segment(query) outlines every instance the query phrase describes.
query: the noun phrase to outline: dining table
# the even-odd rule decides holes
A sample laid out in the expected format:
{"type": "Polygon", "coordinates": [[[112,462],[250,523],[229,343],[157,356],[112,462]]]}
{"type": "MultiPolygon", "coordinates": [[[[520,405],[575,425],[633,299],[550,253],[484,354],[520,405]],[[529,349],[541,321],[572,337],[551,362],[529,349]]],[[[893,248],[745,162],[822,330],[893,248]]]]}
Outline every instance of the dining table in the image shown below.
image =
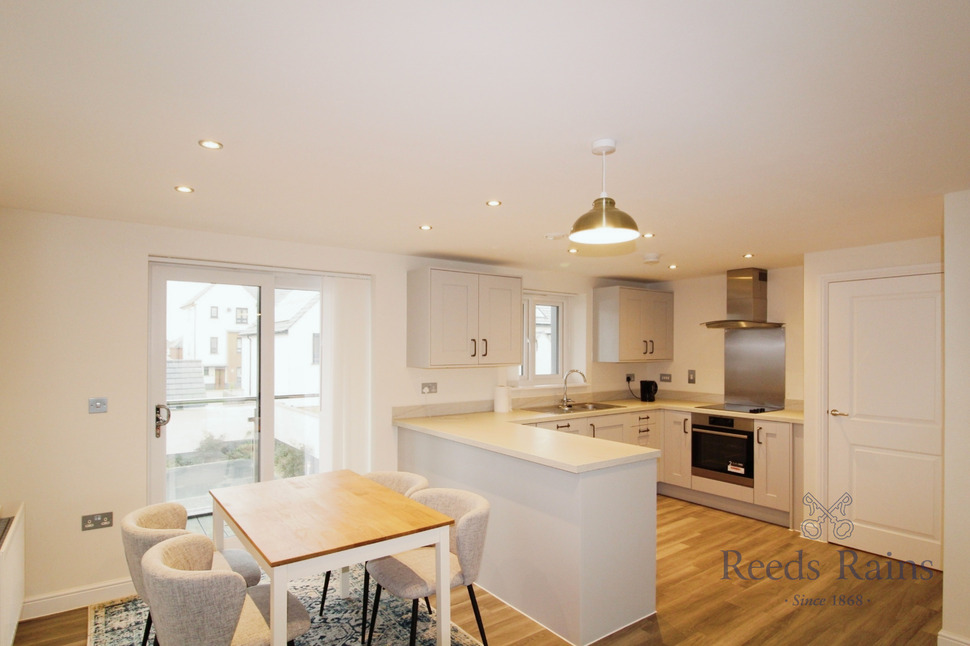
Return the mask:
{"type": "Polygon", "coordinates": [[[449,535],[454,519],[350,470],[338,471],[264,481],[209,490],[213,501],[213,539],[217,549],[224,549],[224,526],[228,526],[240,543],[254,558],[270,579],[270,626],[273,646],[284,646],[286,642],[288,582],[432,544],[436,552],[437,644],[449,645],[451,632],[450,607],[449,535]]]}

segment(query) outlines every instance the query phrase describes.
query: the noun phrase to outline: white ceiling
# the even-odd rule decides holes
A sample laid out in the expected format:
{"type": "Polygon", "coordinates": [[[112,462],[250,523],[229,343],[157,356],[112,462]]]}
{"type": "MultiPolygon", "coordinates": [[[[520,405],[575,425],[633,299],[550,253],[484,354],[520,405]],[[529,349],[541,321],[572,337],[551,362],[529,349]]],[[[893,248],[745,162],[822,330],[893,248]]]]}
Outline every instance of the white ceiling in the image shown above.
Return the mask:
{"type": "Polygon", "coordinates": [[[943,193],[970,188],[970,3],[965,0],[685,0],[293,1],[193,0],[86,2],[0,0],[0,206],[504,265],[651,280],[711,275],[740,266],[782,267],[800,264],[803,253],[941,234],[943,193]],[[633,253],[603,257],[568,255],[568,240],[546,240],[546,234],[564,234],[600,193],[600,159],[591,153],[591,141],[605,136],[618,141],[607,167],[607,192],[655,238],[636,241],[633,253]],[[195,143],[204,137],[222,141],[223,151],[205,151],[195,143]],[[643,264],[647,251],[661,254],[660,264],[643,264]],[[177,183],[196,187],[190,196],[174,192],[177,183]]]}

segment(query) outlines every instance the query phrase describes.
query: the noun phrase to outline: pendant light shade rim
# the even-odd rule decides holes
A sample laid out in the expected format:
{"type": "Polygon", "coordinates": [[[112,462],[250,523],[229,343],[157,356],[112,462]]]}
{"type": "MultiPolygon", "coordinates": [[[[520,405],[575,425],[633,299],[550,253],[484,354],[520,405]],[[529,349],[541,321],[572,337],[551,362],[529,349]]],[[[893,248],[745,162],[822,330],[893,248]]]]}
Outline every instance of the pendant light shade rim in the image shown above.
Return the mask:
{"type": "Polygon", "coordinates": [[[608,197],[599,197],[593,203],[593,208],[576,220],[568,236],[571,241],[583,244],[613,244],[637,239],[640,235],[636,222],[630,215],[615,207],[615,201],[608,197]]]}

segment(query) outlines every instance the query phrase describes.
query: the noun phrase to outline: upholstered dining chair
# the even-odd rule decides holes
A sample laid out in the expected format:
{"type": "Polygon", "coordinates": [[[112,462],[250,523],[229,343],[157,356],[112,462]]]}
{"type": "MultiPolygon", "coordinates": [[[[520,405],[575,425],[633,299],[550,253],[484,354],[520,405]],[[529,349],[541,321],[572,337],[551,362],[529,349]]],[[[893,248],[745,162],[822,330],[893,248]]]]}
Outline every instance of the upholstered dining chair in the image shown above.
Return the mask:
{"type": "MultiPolygon", "coordinates": [[[[137,593],[148,604],[144,589],[141,563],[144,555],[151,547],[169,538],[191,533],[186,529],[187,515],[185,507],[178,503],[171,502],[150,505],[131,512],[122,519],[121,532],[128,569],[137,593]]],[[[254,559],[243,550],[227,550],[213,554],[213,569],[232,570],[243,576],[248,587],[260,583],[261,571],[254,559]]],[[[142,646],[147,644],[153,620],[149,603],[149,612],[144,631],[142,646]]]]}
{"type": "MultiPolygon", "coordinates": [[[[411,497],[416,492],[429,486],[428,479],[419,474],[402,471],[374,471],[363,475],[364,476],[407,497],[411,497]]],[[[324,608],[331,576],[331,571],[326,571],[322,594],[319,616],[323,616],[324,608]]],[[[362,645],[365,638],[368,596],[364,594],[363,599],[361,641],[362,645]]],[[[369,574],[365,567],[364,576],[364,587],[367,588],[369,584],[369,574]]]]}
{"type": "MultiPolygon", "coordinates": [[[[179,646],[190,644],[201,646],[270,646],[273,637],[269,623],[270,586],[266,584],[248,587],[242,575],[233,571],[212,569],[215,550],[212,540],[203,535],[191,533],[164,540],[148,550],[142,560],[143,583],[151,610],[154,616],[156,636],[160,646],[179,646]]],[[[287,639],[289,644],[310,629],[310,618],[301,600],[287,591],[287,639]]]]}
{"type": "MultiPolygon", "coordinates": [[[[478,576],[483,552],[490,507],[489,501],[477,494],[457,489],[429,488],[414,493],[412,499],[453,518],[455,522],[450,533],[450,589],[462,585],[466,586],[484,646],[488,644],[473,585],[478,576]]],[[[412,613],[410,639],[411,646],[415,644],[419,598],[427,598],[436,591],[435,547],[428,546],[391,556],[368,561],[366,568],[377,584],[367,643],[372,643],[382,589],[399,598],[412,600],[412,613]]],[[[365,586],[364,594],[366,599],[368,592],[365,586]]]]}

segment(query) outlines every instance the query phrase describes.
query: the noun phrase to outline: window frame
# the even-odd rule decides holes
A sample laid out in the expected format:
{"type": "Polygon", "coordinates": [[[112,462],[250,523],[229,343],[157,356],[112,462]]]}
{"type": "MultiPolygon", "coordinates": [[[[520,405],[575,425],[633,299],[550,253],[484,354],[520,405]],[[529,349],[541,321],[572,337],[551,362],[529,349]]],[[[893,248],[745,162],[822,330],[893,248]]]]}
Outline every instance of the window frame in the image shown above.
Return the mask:
{"type": "Polygon", "coordinates": [[[567,309],[568,300],[564,295],[533,292],[524,292],[523,297],[523,354],[519,382],[523,387],[535,386],[558,385],[562,381],[566,365],[567,309]],[[537,306],[550,306],[558,308],[558,324],[556,349],[558,372],[554,374],[542,375],[535,375],[536,322],[535,310],[537,306]]]}

